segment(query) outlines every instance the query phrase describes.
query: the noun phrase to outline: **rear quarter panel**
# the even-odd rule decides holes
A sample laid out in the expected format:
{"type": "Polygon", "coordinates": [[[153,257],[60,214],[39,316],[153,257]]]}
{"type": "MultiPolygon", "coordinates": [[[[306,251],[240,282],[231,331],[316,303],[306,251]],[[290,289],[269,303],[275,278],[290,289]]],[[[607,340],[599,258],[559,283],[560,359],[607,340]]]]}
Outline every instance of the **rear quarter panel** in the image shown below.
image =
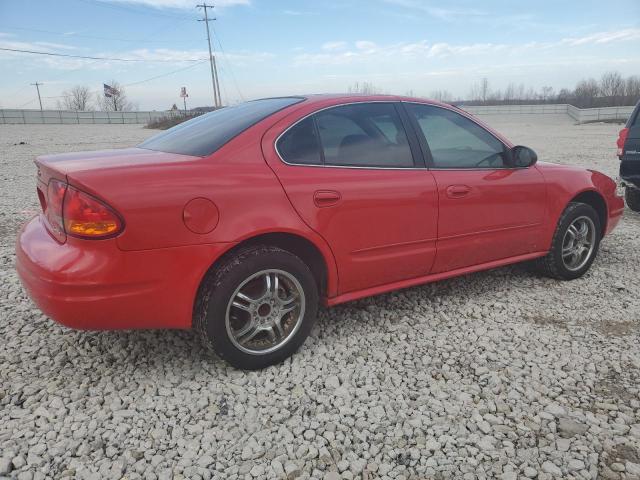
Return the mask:
{"type": "Polygon", "coordinates": [[[328,294],[334,289],[337,281],[335,263],[330,250],[323,239],[302,222],[287,198],[279,181],[264,160],[260,146],[263,128],[252,127],[208,157],[184,157],[173,162],[147,163],[139,167],[130,165],[117,168],[82,171],[73,174],[70,183],[104,200],[124,217],[125,229],[117,239],[118,248],[130,251],[219,243],[229,243],[229,248],[242,241],[261,234],[276,232],[296,234],[310,240],[323,254],[328,272],[328,294]],[[194,198],[206,198],[216,205],[219,216],[218,224],[211,232],[202,234],[194,233],[186,227],[183,217],[185,205],[194,198]]]}

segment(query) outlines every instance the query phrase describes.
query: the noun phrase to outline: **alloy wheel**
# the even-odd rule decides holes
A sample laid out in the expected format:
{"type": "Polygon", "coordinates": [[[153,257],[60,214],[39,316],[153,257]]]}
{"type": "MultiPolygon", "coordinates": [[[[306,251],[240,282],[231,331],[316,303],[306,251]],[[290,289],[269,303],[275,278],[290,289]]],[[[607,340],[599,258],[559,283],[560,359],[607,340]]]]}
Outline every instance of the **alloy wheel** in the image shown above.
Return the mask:
{"type": "Polygon", "coordinates": [[[255,273],[241,283],[231,297],[226,310],[226,330],[231,341],[238,349],[249,354],[260,355],[270,353],[284,346],[294,335],[303,321],[305,310],[305,297],[303,288],[297,279],[289,273],[282,270],[270,269],[255,273]]]}
{"type": "Polygon", "coordinates": [[[573,271],[579,270],[585,266],[591,257],[596,245],[596,229],[593,220],[587,216],[580,216],[571,223],[564,235],[562,246],[562,258],[564,265],[568,270],[573,271]]]}

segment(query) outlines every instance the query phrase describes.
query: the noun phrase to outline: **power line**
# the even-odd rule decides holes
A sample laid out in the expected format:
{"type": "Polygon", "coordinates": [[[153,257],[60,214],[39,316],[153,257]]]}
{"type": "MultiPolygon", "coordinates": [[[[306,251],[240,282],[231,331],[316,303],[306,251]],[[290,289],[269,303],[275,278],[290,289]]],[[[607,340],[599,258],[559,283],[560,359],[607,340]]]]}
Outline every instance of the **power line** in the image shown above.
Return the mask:
{"type": "Polygon", "coordinates": [[[69,38],[85,38],[103,40],[124,42],[131,43],[169,43],[174,44],[178,43],[183,44],[195,43],[195,40],[183,42],[177,41],[148,40],[146,39],[129,39],[113,37],[108,37],[89,35],[74,33],[75,32],[70,33],[58,32],[47,30],[19,27],[13,27],[0,25],[1,29],[25,31],[49,34],[63,36],[69,38]]]}
{"type": "Polygon", "coordinates": [[[222,105],[222,101],[221,97],[216,64],[215,58],[212,52],[209,22],[215,20],[215,18],[211,19],[208,18],[208,8],[214,9],[214,7],[205,3],[196,5],[197,8],[202,8],[204,11],[204,19],[200,19],[199,21],[204,21],[206,26],[208,45],[210,66],[211,70],[212,84],[214,96],[214,106],[217,108],[222,105]]]}
{"type": "Polygon", "coordinates": [[[0,50],[5,51],[9,51],[23,53],[51,56],[75,58],[95,60],[117,61],[130,62],[159,62],[168,63],[191,62],[198,62],[204,59],[183,59],[175,60],[153,59],[128,59],[108,57],[100,57],[66,54],[47,52],[28,50],[8,48],[0,47],[0,50]]]}
{"type": "MultiPolygon", "coordinates": [[[[161,27],[152,31],[149,35],[145,35],[142,40],[145,41],[161,33],[165,33],[179,27],[179,23],[172,21],[163,23],[161,27]]],[[[84,62],[77,68],[67,70],[61,74],[49,77],[49,81],[58,79],[63,77],[67,77],[75,72],[86,68],[97,63],[101,60],[94,60],[84,63],[84,62]]],[[[21,93],[30,86],[26,85],[12,94],[8,95],[7,98],[13,98],[19,93],[21,93]]],[[[24,104],[32,103],[35,99],[24,104]]],[[[60,97],[52,97],[56,99],[60,97]]],[[[199,64],[198,62],[193,65],[199,64]]]]}
{"type": "MultiPolygon", "coordinates": [[[[204,59],[198,62],[183,68],[164,73],[159,75],[142,80],[122,85],[123,87],[127,87],[136,85],[144,83],[160,78],[164,77],[183,71],[193,68],[207,61],[208,60],[204,59]]],[[[71,96],[73,95],[60,95],[56,96],[48,96],[43,98],[62,98],[71,96]]],[[[94,90],[89,93],[98,93],[102,90],[94,90]]]]}
{"type": "Polygon", "coordinates": [[[217,40],[220,50],[223,55],[222,59],[224,59],[235,86],[237,92],[241,100],[245,102],[245,98],[242,93],[239,87],[237,79],[231,67],[231,61],[227,57],[227,55],[222,45],[221,41],[220,36],[212,24],[212,29],[214,30],[215,40],[217,40]]]}
{"type": "Polygon", "coordinates": [[[34,98],[22,104],[17,107],[19,109],[36,101],[38,99],[34,98]]]}
{"type": "Polygon", "coordinates": [[[29,88],[29,85],[26,85],[19,88],[19,89],[10,94],[5,97],[8,98],[13,98],[17,96],[17,95],[21,93],[28,88],[29,88]]]}
{"type": "Polygon", "coordinates": [[[179,69],[152,77],[147,79],[127,84],[123,86],[131,86],[143,83],[174,74],[183,71],[193,68],[207,61],[206,58],[184,68],[179,69]]]}

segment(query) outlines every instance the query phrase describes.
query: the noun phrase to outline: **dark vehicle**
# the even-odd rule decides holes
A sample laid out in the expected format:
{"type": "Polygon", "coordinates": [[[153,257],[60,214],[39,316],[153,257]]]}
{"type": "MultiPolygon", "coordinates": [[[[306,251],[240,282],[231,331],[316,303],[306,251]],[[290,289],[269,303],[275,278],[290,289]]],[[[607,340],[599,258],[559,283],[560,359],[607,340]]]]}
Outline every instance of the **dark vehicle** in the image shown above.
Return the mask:
{"type": "Polygon", "coordinates": [[[617,153],[621,161],[620,170],[620,175],[622,182],[626,187],[625,196],[628,207],[635,212],[640,212],[640,101],[627,121],[625,128],[620,131],[619,137],[617,143],[618,149],[617,153]]]}

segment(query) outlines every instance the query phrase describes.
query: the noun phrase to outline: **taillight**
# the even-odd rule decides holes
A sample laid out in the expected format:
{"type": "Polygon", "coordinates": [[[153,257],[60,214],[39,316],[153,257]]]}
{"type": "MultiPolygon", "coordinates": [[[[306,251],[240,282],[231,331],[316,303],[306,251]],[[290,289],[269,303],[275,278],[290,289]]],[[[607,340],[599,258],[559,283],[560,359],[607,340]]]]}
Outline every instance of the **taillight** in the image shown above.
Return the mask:
{"type": "Polygon", "coordinates": [[[95,198],[69,185],[64,199],[63,210],[64,227],[67,234],[84,238],[100,238],[109,237],[118,234],[122,229],[122,222],[118,215],[108,206],[95,198]]]}
{"type": "Polygon", "coordinates": [[[619,136],[617,140],[617,154],[620,158],[623,155],[624,151],[624,146],[627,139],[628,134],[629,130],[628,128],[624,128],[619,132],[619,136]]]}
{"type": "Polygon", "coordinates": [[[91,239],[97,239],[109,237],[116,235],[122,231],[123,225],[122,220],[110,207],[99,200],[61,181],[52,179],[48,184],[45,214],[53,235],[61,241],[65,241],[65,235],[71,235],[77,237],[91,239]]]}
{"type": "Polygon", "coordinates": [[[46,212],[47,207],[47,203],[45,195],[40,188],[41,187],[37,187],[37,193],[38,197],[43,213],[46,212]]]}
{"type": "Polygon", "coordinates": [[[65,183],[51,179],[48,185],[47,192],[47,199],[45,213],[47,219],[53,234],[60,240],[64,241],[65,232],[64,229],[64,224],[62,216],[63,204],[67,186],[65,183]]]}

